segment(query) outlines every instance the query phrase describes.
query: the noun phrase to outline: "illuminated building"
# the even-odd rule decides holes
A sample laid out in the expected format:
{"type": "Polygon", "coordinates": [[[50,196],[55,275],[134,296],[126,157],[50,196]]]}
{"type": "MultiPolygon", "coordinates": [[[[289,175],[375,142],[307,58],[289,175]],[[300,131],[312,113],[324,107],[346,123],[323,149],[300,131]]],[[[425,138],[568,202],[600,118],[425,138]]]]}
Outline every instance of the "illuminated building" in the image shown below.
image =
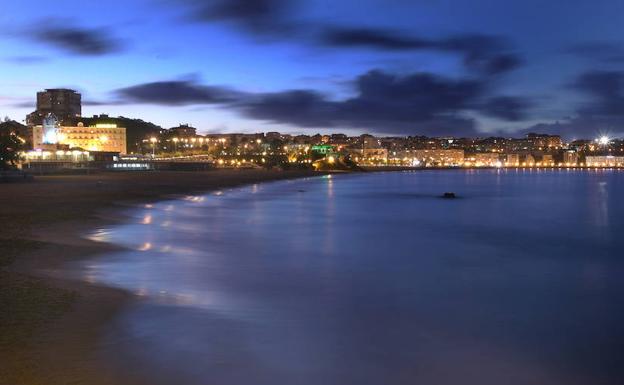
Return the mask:
{"type": "Polygon", "coordinates": [[[32,128],[11,120],[6,120],[0,123],[0,132],[5,132],[12,133],[17,136],[20,141],[24,144],[24,149],[28,150],[32,149],[32,128]]]}
{"type": "Polygon", "coordinates": [[[370,163],[383,163],[387,162],[388,156],[388,150],[384,148],[365,148],[361,150],[362,158],[366,161],[370,163]]]}
{"type": "Polygon", "coordinates": [[[605,156],[591,156],[587,155],[585,163],[587,167],[620,167],[624,166],[624,156],[613,156],[609,155],[605,156]]]}
{"type": "Polygon", "coordinates": [[[534,150],[557,149],[561,148],[563,145],[561,138],[559,135],[538,134],[532,133],[527,134],[527,139],[532,145],[534,150]]]}
{"type": "Polygon", "coordinates": [[[81,95],[75,91],[70,89],[48,89],[37,93],[37,106],[35,111],[28,115],[26,119],[27,125],[32,126],[43,124],[43,119],[50,114],[53,114],[61,124],[69,125],[70,124],[75,124],[75,119],[81,117],[81,95]]]}
{"type": "Polygon", "coordinates": [[[500,157],[499,153],[475,153],[465,157],[465,160],[468,166],[469,165],[480,167],[482,166],[487,167],[492,167],[500,165],[500,157]]]}
{"type": "Polygon", "coordinates": [[[563,163],[567,166],[576,166],[578,162],[578,153],[574,151],[567,151],[563,153],[563,163]]]}
{"type": "Polygon", "coordinates": [[[64,145],[72,149],[80,149],[89,151],[126,153],[126,129],[122,127],[118,127],[114,124],[97,124],[92,127],[85,127],[81,122],[76,126],[59,126],[49,119],[45,124],[33,127],[33,145],[35,149],[48,149],[48,145],[64,145]]]}
{"type": "Polygon", "coordinates": [[[413,150],[413,158],[419,160],[422,164],[436,166],[445,166],[443,165],[456,166],[461,165],[464,161],[464,150],[452,149],[426,149],[422,150],[413,150]]]}
{"type": "Polygon", "coordinates": [[[325,144],[321,144],[323,145],[315,145],[311,147],[311,151],[318,154],[325,155],[335,153],[335,147],[331,145],[325,144]]]}
{"type": "Polygon", "coordinates": [[[520,155],[518,154],[507,154],[506,157],[506,161],[505,165],[508,166],[516,166],[520,164],[520,155]]]}
{"type": "Polygon", "coordinates": [[[555,163],[552,155],[548,154],[544,154],[542,157],[541,165],[544,166],[554,166],[555,163]]]}

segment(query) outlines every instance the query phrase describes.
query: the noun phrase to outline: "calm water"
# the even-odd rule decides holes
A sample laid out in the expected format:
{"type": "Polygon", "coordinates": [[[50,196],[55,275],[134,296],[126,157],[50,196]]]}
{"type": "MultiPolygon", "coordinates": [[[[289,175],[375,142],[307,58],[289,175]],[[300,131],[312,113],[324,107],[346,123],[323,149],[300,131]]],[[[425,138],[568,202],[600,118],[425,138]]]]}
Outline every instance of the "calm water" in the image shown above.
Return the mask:
{"type": "Polygon", "coordinates": [[[624,374],[624,171],[484,171],[437,171],[348,175],[264,184],[156,204],[132,211],[132,223],[98,231],[93,238],[126,246],[133,249],[86,262],[83,278],[128,289],[144,298],[118,315],[102,345],[102,352],[113,358],[114,370],[150,376],[152,384],[275,385],[494,384],[623,384],[624,374]],[[461,198],[452,201],[437,198],[444,191],[455,191],[461,198]]]}

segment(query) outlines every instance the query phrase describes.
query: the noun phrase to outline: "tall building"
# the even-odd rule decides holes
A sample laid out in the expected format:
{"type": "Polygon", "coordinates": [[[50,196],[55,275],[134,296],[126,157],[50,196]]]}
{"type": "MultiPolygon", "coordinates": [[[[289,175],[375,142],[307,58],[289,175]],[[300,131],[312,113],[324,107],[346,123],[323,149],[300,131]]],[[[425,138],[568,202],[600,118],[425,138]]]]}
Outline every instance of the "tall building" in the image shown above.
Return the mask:
{"type": "Polygon", "coordinates": [[[48,89],[37,93],[37,105],[36,110],[27,116],[26,121],[29,126],[41,125],[45,117],[52,113],[56,117],[61,125],[66,125],[75,124],[74,121],[81,116],[81,95],[75,91],[70,89],[48,89]]]}

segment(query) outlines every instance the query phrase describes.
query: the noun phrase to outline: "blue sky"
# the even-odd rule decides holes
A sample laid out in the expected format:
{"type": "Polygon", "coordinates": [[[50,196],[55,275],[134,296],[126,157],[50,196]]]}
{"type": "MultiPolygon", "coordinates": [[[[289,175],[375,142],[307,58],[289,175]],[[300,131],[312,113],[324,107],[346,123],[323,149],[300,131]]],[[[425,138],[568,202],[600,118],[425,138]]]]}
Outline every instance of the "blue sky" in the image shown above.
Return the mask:
{"type": "Polygon", "coordinates": [[[351,1],[222,0],[54,1],[21,0],[4,3],[0,23],[0,113],[20,121],[33,109],[35,93],[43,88],[68,87],[81,91],[84,101],[97,103],[83,106],[83,115],[106,113],[144,119],[168,127],[187,122],[203,131],[251,132],[277,130],[295,133],[332,132],[427,135],[485,135],[499,133],[518,135],[535,128],[572,137],[593,136],[598,132],[623,133],[624,111],[624,38],[621,26],[624,21],[624,2],[612,0],[587,1],[401,0],[369,0],[351,1]],[[176,90],[176,101],[161,96],[170,87],[176,90]]]}

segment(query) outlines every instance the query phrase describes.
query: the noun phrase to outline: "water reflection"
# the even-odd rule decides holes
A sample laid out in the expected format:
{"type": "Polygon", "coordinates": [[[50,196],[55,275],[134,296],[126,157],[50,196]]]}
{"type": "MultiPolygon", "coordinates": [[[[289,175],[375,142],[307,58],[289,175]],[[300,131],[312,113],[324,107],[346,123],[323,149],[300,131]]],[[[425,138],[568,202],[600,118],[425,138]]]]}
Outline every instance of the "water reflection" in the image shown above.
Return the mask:
{"type": "Polygon", "coordinates": [[[538,172],[495,170],[491,171],[394,173],[329,177],[244,188],[194,199],[155,203],[148,212],[139,209],[132,223],[96,232],[92,237],[132,249],[90,261],[84,277],[128,289],[143,300],[119,316],[105,345],[118,370],[144,371],[155,385],[168,383],[233,385],[238,384],[364,385],[393,384],[622,384],[624,363],[621,355],[624,288],[622,257],[624,221],[622,202],[615,199],[624,192],[623,176],[616,171],[597,174],[567,170],[538,172]],[[456,191],[461,199],[450,201],[437,198],[444,191],[456,191]],[[150,214],[150,225],[140,224],[150,214]]]}

